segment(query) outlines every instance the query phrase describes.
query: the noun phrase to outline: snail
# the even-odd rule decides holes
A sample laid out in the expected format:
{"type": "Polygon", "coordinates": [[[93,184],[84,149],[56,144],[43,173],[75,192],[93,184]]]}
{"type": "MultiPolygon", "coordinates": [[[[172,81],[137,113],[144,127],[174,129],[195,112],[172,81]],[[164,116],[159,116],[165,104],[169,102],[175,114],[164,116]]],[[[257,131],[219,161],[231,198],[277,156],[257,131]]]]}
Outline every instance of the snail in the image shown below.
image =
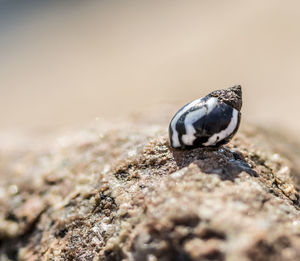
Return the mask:
{"type": "Polygon", "coordinates": [[[171,147],[178,149],[189,149],[201,147],[218,147],[229,142],[239,128],[241,118],[242,96],[242,90],[240,85],[236,85],[231,88],[213,91],[205,97],[192,101],[181,108],[173,117],[169,125],[169,139],[171,147]]]}

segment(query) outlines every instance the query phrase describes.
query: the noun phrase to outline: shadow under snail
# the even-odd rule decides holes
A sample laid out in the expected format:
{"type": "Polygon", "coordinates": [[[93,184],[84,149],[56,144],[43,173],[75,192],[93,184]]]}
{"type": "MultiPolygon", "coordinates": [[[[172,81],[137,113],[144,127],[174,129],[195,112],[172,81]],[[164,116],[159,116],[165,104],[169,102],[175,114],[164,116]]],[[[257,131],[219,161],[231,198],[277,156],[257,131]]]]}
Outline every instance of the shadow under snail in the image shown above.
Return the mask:
{"type": "Polygon", "coordinates": [[[229,142],[239,128],[241,118],[242,96],[242,90],[240,85],[236,85],[228,89],[218,90],[212,92],[206,96],[193,101],[182,107],[173,117],[169,125],[169,139],[171,147],[178,149],[189,149],[201,147],[218,147],[229,142]]]}

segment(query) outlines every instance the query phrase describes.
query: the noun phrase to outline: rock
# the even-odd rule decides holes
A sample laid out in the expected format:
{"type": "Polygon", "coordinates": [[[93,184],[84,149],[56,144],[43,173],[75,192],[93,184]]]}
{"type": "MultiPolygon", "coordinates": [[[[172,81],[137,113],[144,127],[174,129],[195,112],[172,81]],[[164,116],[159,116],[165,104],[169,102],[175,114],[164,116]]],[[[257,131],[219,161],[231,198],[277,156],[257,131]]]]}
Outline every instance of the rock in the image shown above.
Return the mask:
{"type": "Polygon", "coordinates": [[[188,151],[176,151],[169,147],[164,124],[153,124],[139,121],[141,123],[112,125],[100,122],[80,131],[74,131],[42,140],[37,138],[24,142],[20,147],[11,144],[0,148],[0,260],[149,260],[233,260],[300,260],[299,166],[295,160],[300,154],[298,145],[293,142],[289,143],[284,137],[248,125],[244,126],[229,144],[219,149],[196,149],[188,151]]]}

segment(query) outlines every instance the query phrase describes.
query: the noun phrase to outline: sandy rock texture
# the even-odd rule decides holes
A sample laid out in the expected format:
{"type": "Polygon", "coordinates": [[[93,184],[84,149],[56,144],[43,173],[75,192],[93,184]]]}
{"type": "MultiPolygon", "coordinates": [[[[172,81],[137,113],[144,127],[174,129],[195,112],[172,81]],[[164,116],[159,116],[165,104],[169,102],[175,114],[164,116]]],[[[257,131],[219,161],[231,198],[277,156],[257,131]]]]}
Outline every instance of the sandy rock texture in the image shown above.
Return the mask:
{"type": "Polygon", "coordinates": [[[300,207],[298,187],[299,169],[297,160],[300,149],[295,143],[287,141],[283,136],[245,125],[228,145],[217,150],[207,149],[196,149],[188,151],[173,151],[168,144],[166,126],[162,124],[143,123],[111,125],[99,122],[83,129],[41,139],[26,139],[18,144],[1,143],[0,150],[0,260],[87,260],[96,261],[139,260],[143,261],[170,260],[230,260],[234,261],[261,260],[300,260],[300,207]]]}

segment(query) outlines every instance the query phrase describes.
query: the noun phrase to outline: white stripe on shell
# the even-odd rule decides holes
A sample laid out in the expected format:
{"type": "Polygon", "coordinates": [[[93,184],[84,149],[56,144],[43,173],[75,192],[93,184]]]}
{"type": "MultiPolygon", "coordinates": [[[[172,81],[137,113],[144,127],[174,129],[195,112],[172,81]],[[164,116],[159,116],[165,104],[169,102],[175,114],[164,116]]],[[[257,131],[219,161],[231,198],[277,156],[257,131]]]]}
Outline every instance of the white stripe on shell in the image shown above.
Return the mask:
{"type": "Polygon", "coordinates": [[[171,144],[176,148],[181,146],[179,141],[179,137],[178,133],[176,129],[176,125],[180,117],[191,108],[195,105],[200,102],[202,98],[195,100],[186,105],[182,110],[183,111],[178,112],[172,120],[171,125],[172,131],[173,133],[171,138],[172,140],[171,144]]]}
{"type": "Polygon", "coordinates": [[[233,133],[238,123],[238,111],[235,109],[233,109],[232,116],[231,120],[227,128],[218,133],[215,134],[210,137],[206,143],[203,143],[204,146],[209,146],[216,145],[217,142],[220,141],[229,136],[233,133]]]}
{"type": "Polygon", "coordinates": [[[199,109],[194,111],[187,114],[184,122],[186,133],[186,134],[182,136],[182,140],[185,145],[193,145],[193,143],[196,138],[197,137],[193,134],[197,133],[193,125],[193,124],[200,119],[205,115],[209,114],[216,106],[218,99],[214,97],[210,97],[204,104],[208,106],[206,107],[204,106],[199,108],[199,109]]]}

